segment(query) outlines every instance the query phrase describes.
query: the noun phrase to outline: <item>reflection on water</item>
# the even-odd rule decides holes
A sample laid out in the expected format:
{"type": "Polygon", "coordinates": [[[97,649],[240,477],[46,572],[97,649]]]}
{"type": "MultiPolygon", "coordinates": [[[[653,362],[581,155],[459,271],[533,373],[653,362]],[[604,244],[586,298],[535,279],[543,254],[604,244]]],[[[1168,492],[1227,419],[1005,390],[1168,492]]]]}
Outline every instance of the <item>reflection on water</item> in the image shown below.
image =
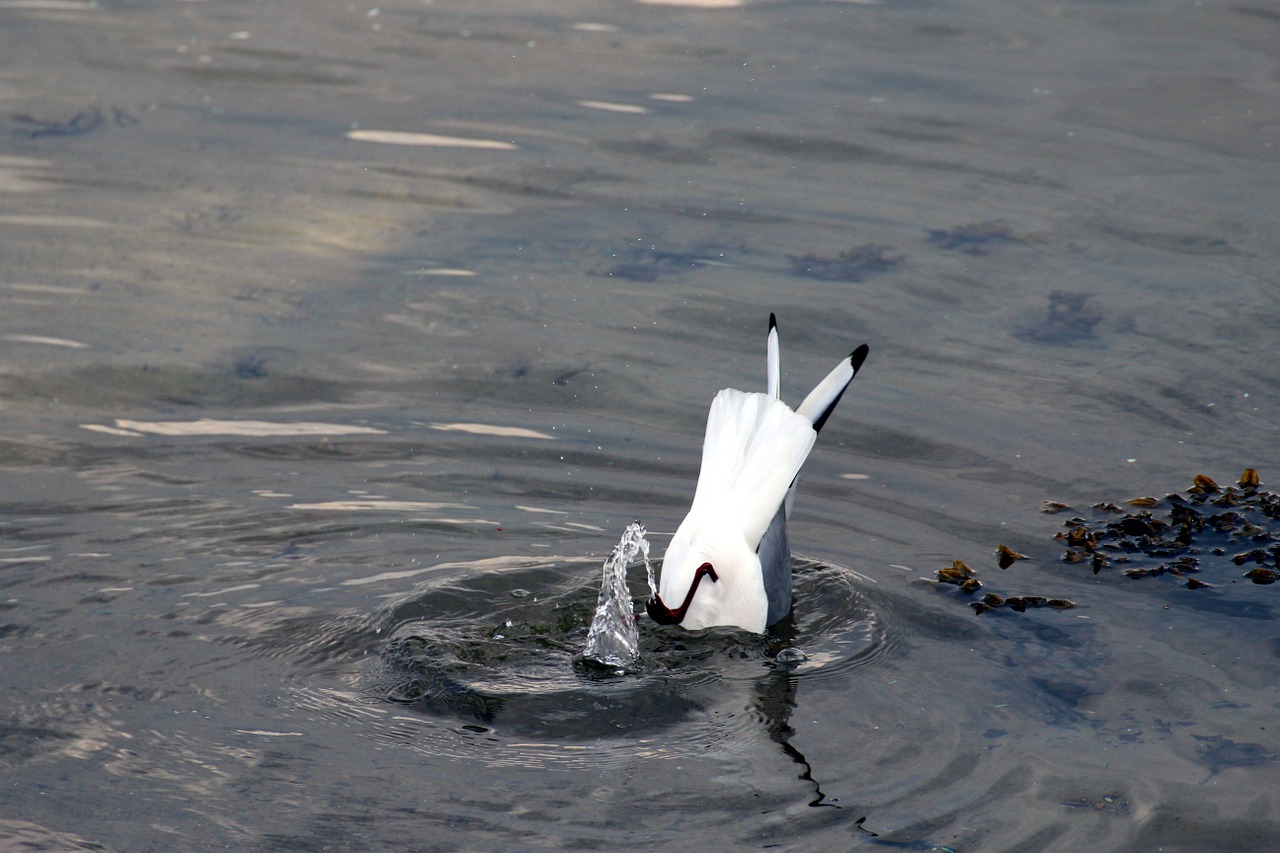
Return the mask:
{"type": "Polygon", "coordinates": [[[1192,517],[1171,506],[1085,509],[1184,488],[1193,473],[1277,472],[1275,358],[1276,16],[1260,6],[1093,5],[732,2],[352,5],[24,2],[0,2],[0,253],[0,763],[6,783],[0,847],[137,849],[706,848],[1194,851],[1277,847],[1276,630],[1268,526],[1239,508],[1190,506],[1206,523],[1196,540],[1225,554],[1153,554],[1192,517]],[[797,560],[795,615],[764,637],[639,626],[640,663],[624,676],[581,664],[606,549],[634,517],[662,548],[692,492],[708,398],[722,386],[759,387],[758,323],[771,310],[790,318],[788,371],[822,369],[831,340],[869,339],[883,358],[808,464],[792,533],[813,558],[797,560]],[[1077,606],[974,613],[964,592],[935,578],[961,559],[1004,601],[1042,594],[1077,606]],[[1053,537],[1112,526],[1098,575],[1089,550],[1053,537]],[[1230,531],[1208,535],[1212,516],[1235,511],[1230,531]],[[1026,557],[999,567],[998,543],[1026,557]]]}

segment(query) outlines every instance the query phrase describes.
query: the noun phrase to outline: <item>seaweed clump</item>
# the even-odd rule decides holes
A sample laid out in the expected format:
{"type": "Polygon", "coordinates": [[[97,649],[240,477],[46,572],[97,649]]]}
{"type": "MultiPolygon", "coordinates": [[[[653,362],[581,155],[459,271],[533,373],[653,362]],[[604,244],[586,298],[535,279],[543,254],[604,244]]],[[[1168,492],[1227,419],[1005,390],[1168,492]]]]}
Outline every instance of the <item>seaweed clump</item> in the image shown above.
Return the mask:
{"type": "MultiPolygon", "coordinates": [[[[1149,496],[1133,498],[1124,503],[1133,508],[1129,513],[1111,501],[1093,505],[1094,512],[1104,515],[1103,520],[1089,520],[1079,516],[1069,518],[1055,538],[1065,545],[1064,563],[1089,565],[1095,575],[1114,566],[1133,579],[1167,575],[1182,579],[1191,590],[1213,585],[1196,576],[1209,565],[1251,567],[1241,575],[1257,584],[1270,584],[1280,580],[1280,495],[1263,489],[1256,470],[1248,467],[1234,486],[1221,486],[1208,476],[1197,475],[1189,489],[1160,498],[1149,496]]],[[[1059,504],[1045,504],[1056,512],[1059,504]]]]}
{"type": "MultiPolygon", "coordinates": [[[[1004,596],[994,593],[987,593],[980,599],[969,602],[977,615],[1000,607],[1021,613],[1030,608],[1048,607],[1061,610],[1076,607],[1073,601],[1063,598],[1052,598],[1036,594],[1004,596]]],[[[963,593],[971,595],[983,587],[974,570],[962,560],[957,559],[949,566],[937,570],[937,583],[958,585],[963,593]]],[[[998,566],[1002,569],[1008,568],[1015,560],[1027,558],[1002,544],[997,547],[998,566]]]]}

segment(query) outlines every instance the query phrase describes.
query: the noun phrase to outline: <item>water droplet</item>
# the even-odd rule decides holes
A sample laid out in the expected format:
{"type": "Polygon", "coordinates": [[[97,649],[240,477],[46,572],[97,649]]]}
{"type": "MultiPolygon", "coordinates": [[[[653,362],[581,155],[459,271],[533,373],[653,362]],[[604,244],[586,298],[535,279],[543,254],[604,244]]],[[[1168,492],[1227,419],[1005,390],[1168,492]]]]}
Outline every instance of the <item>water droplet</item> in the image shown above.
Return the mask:
{"type": "Polygon", "coordinates": [[[782,664],[798,664],[807,661],[807,656],[802,650],[792,647],[788,647],[780,650],[774,657],[775,662],[782,664]]]}

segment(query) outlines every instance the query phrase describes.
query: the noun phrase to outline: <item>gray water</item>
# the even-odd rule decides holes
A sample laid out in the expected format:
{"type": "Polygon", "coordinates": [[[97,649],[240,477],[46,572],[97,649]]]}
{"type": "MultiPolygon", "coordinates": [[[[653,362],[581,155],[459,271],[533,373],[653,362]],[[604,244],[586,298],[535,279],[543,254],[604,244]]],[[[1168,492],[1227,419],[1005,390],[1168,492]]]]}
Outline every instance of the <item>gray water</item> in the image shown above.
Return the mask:
{"type": "Polygon", "coordinates": [[[1280,17],[1268,3],[770,2],[707,10],[624,1],[343,3],[0,0],[0,848],[42,849],[533,850],[550,849],[1255,850],[1280,848],[1277,587],[1250,584],[1228,559],[1203,569],[1209,588],[1062,563],[1064,519],[1095,504],[1186,489],[1196,473],[1230,484],[1250,465],[1277,483],[1280,17]],[[621,677],[579,662],[606,555],[632,520],[645,522],[657,557],[692,498],[707,405],[720,387],[762,389],[768,312],[781,322],[784,397],[794,405],[840,357],[865,340],[872,355],[822,435],[804,473],[790,534],[797,556],[795,614],[767,637],[641,626],[642,668],[621,677]],[[930,580],[958,558],[974,567],[988,592],[1070,598],[1076,608],[975,613],[963,591],[930,580]],[[998,543],[1030,558],[998,570],[998,543]]]}

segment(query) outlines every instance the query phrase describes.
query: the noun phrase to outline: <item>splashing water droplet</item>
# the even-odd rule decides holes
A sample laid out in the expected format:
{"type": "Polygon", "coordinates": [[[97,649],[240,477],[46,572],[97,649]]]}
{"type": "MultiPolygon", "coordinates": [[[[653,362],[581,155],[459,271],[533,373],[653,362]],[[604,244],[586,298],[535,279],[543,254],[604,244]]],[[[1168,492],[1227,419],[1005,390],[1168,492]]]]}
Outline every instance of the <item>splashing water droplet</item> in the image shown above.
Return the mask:
{"type": "Polygon", "coordinates": [[[639,639],[632,602],[626,582],[627,567],[639,557],[643,557],[650,587],[654,588],[653,570],[649,560],[649,544],[645,538],[646,530],[638,521],[629,525],[603,566],[603,579],[596,610],[588,634],[583,656],[588,659],[608,666],[623,667],[630,665],[639,657],[639,639]]]}

